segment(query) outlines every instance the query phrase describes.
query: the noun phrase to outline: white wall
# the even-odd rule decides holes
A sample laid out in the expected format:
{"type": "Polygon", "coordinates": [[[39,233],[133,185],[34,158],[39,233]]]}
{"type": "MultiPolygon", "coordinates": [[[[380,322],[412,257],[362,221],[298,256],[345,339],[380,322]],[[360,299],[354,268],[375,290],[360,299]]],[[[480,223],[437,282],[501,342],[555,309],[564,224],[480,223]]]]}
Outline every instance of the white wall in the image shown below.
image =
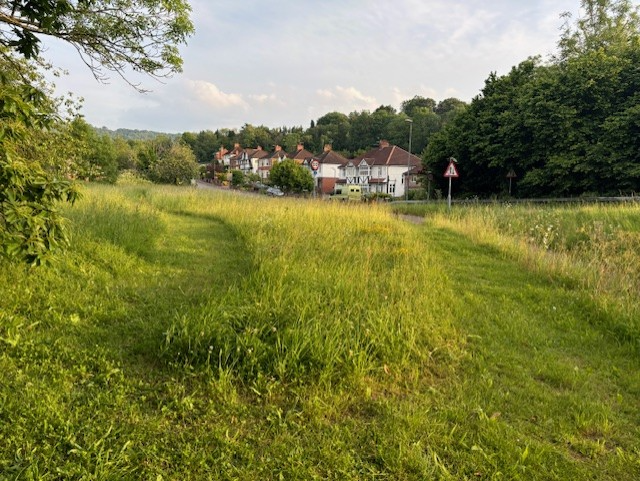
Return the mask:
{"type": "Polygon", "coordinates": [[[404,179],[404,173],[405,175],[409,167],[405,166],[388,166],[389,183],[395,181],[395,193],[391,195],[398,197],[404,197],[406,192],[405,188],[404,179]]]}

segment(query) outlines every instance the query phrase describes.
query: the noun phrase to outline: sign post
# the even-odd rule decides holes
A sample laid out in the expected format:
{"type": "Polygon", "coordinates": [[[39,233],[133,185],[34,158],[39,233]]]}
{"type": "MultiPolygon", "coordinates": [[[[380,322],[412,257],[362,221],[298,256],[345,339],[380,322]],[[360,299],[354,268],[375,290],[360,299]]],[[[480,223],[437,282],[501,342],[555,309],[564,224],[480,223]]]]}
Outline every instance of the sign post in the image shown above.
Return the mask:
{"type": "Polygon", "coordinates": [[[512,180],[517,177],[517,176],[513,168],[511,168],[506,177],[509,179],[509,196],[511,196],[512,192],[512,180]]]}
{"type": "Polygon", "coordinates": [[[451,210],[452,194],[452,178],[458,178],[459,176],[456,166],[457,160],[451,156],[449,159],[449,164],[444,174],[444,177],[449,179],[448,200],[448,209],[451,210]]]}

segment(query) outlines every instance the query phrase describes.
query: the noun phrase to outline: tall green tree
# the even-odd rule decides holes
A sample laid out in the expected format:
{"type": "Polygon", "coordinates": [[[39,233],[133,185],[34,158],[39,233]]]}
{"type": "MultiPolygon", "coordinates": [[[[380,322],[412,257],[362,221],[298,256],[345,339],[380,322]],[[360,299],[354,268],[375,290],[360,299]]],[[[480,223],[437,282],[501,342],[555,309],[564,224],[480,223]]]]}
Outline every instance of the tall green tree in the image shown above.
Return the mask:
{"type": "Polygon", "coordinates": [[[105,181],[111,183],[115,183],[118,173],[118,166],[117,155],[112,138],[106,134],[98,134],[95,129],[80,117],[76,117],[70,122],[69,127],[70,134],[76,146],[77,151],[76,156],[76,168],[75,175],[81,179],[95,181],[105,181]]]}
{"type": "Polygon", "coordinates": [[[350,146],[350,141],[349,143],[351,125],[348,116],[339,112],[330,112],[319,118],[316,123],[313,135],[315,142],[316,150],[321,149],[324,144],[332,144],[335,150],[348,150],[350,146]]]}
{"type": "Polygon", "coordinates": [[[349,119],[351,126],[351,135],[348,150],[352,153],[369,150],[380,138],[376,136],[374,128],[374,121],[370,112],[366,110],[359,112],[353,112],[349,115],[349,119]]]}
{"type": "Polygon", "coordinates": [[[270,174],[270,182],[279,187],[285,192],[294,192],[299,193],[305,191],[312,191],[314,184],[313,178],[311,173],[308,169],[301,166],[291,159],[285,159],[272,167],[270,174]]]}
{"type": "Polygon", "coordinates": [[[638,114],[640,79],[637,66],[640,59],[640,24],[638,20],[638,8],[623,0],[586,0],[581,3],[584,15],[573,24],[565,26],[559,42],[559,53],[549,64],[542,64],[539,59],[530,59],[521,63],[505,76],[490,75],[481,94],[440,133],[434,137],[425,154],[426,159],[436,172],[445,167],[448,156],[456,156],[463,174],[457,185],[469,194],[494,195],[506,191],[506,173],[513,168],[518,176],[517,186],[519,194],[525,196],[574,196],[586,194],[614,194],[636,192],[640,189],[638,137],[640,133],[638,114]]]}
{"type": "Polygon", "coordinates": [[[558,44],[558,60],[563,61],[589,52],[593,52],[601,49],[610,53],[619,52],[638,42],[638,32],[640,28],[640,18],[638,7],[630,0],[581,0],[580,5],[584,15],[573,22],[571,13],[567,12],[563,14],[565,21],[558,44]]]}
{"type": "Polygon", "coordinates": [[[153,160],[148,169],[148,175],[151,180],[157,183],[184,185],[189,183],[193,179],[197,178],[199,171],[199,167],[194,155],[190,148],[182,142],[173,142],[167,149],[157,152],[157,157],[153,160]]]}
{"type": "Polygon", "coordinates": [[[114,137],[113,143],[118,171],[134,169],[136,165],[135,152],[132,144],[133,142],[128,141],[121,137],[114,137]]]}
{"type": "Polygon", "coordinates": [[[198,132],[197,134],[188,132],[183,133],[182,137],[182,141],[191,148],[196,158],[199,163],[205,163],[212,162],[215,156],[215,154],[220,148],[223,143],[219,135],[209,130],[208,130],[198,132]]]}
{"type": "Polygon", "coordinates": [[[430,98],[425,98],[421,96],[416,95],[412,99],[403,101],[401,104],[401,112],[407,115],[407,116],[412,117],[415,115],[417,109],[432,111],[435,109],[437,104],[435,100],[430,98]]]}
{"type": "Polygon", "coordinates": [[[259,126],[254,126],[250,124],[246,124],[241,128],[240,135],[240,141],[241,145],[247,148],[257,148],[258,146],[267,151],[271,150],[276,145],[271,130],[263,125],[259,126]]]}
{"type": "Polygon", "coordinates": [[[467,103],[456,98],[448,98],[439,102],[434,110],[440,119],[441,126],[445,125],[452,121],[457,115],[463,112],[467,107],[467,103]]]}

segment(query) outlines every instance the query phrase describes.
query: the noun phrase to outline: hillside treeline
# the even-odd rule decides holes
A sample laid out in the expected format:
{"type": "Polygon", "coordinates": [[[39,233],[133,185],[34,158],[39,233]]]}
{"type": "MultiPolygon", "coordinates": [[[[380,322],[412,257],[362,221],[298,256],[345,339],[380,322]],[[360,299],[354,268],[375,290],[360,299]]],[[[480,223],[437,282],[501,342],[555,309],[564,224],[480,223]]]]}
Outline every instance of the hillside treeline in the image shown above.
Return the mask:
{"type": "Polygon", "coordinates": [[[182,140],[191,147],[199,162],[210,162],[220,148],[232,149],[236,143],[248,148],[262,147],[266,151],[272,151],[277,144],[288,152],[294,151],[300,142],[311,152],[321,152],[325,144],[331,144],[333,149],[348,158],[370,149],[383,139],[408,150],[409,134],[408,118],[413,119],[412,138],[412,152],[419,154],[423,152],[432,135],[440,130],[468,105],[457,98],[450,98],[437,102],[433,99],[417,96],[401,103],[399,111],[388,105],[382,105],[372,112],[367,110],[346,114],[338,112],[331,112],[310,123],[309,128],[297,127],[284,127],[272,128],[247,124],[237,131],[232,129],[206,130],[197,133],[188,131],[182,135],[182,140]]]}
{"type": "Polygon", "coordinates": [[[426,165],[435,175],[435,182],[444,188],[442,175],[451,156],[457,159],[461,176],[454,184],[462,195],[492,196],[508,192],[508,172],[515,173],[514,194],[524,197],[632,194],[640,190],[640,33],[637,7],[626,1],[582,1],[583,17],[572,23],[568,17],[560,38],[556,56],[545,63],[539,58],[528,58],[503,76],[490,75],[481,92],[461,114],[432,137],[423,157],[426,165]]]}
{"type": "MultiPolygon", "coordinates": [[[[85,145],[84,163],[86,167],[78,174],[82,178],[114,182],[122,170],[133,170],[148,178],[154,178],[150,173],[160,158],[178,164],[180,160],[173,162],[174,153],[179,152],[181,158],[186,158],[184,149],[189,150],[200,164],[214,162],[216,153],[222,148],[230,150],[237,144],[249,148],[259,146],[270,152],[278,145],[292,153],[301,142],[310,152],[321,152],[325,144],[331,144],[334,149],[349,158],[369,149],[383,139],[408,149],[409,133],[408,117],[412,119],[412,151],[419,154],[423,152],[432,135],[438,132],[468,106],[454,97],[439,102],[418,95],[401,103],[399,112],[393,106],[381,106],[374,111],[353,112],[348,115],[337,112],[328,113],[311,123],[309,128],[295,127],[272,128],[247,124],[240,129],[203,130],[198,133],[186,132],[178,136],[146,131],[130,131],[123,128],[113,132],[105,128],[92,129],[81,119],[76,119],[71,123],[76,141],[81,142],[85,145]]],[[[166,182],[174,183],[176,175],[167,176],[166,182]]]]}

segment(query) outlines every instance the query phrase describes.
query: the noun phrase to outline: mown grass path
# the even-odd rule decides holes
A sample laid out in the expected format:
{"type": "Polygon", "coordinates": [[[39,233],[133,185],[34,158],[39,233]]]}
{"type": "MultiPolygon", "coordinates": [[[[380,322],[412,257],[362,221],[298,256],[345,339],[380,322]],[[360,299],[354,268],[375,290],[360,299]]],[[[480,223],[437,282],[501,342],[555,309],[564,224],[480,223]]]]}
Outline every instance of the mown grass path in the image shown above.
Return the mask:
{"type": "Polygon", "coordinates": [[[122,362],[129,362],[132,369],[137,369],[136,363],[143,359],[150,363],[156,362],[164,331],[176,316],[187,315],[217,296],[222,296],[231,285],[239,281],[242,276],[248,274],[249,266],[242,243],[235,236],[232,229],[220,221],[194,216],[164,213],[164,218],[167,228],[157,240],[152,250],[145,254],[145,267],[140,270],[140,277],[132,284],[114,282],[120,292],[115,293],[115,297],[125,302],[116,310],[108,313],[88,329],[95,331],[81,333],[80,338],[96,340],[102,346],[113,350],[122,362]]]}
{"type": "MultiPolygon", "coordinates": [[[[605,313],[579,289],[577,282],[540,272],[532,272],[494,247],[472,243],[462,235],[435,227],[427,222],[423,229],[425,241],[438,251],[442,263],[446,264],[450,282],[457,297],[449,301],[456,306],[457,325],[467,338],[469,356],[453,379],[447,380],[448,387],[441,400],[451,429],[455,432],[451,443],[462,441],[475,455],[468,458],[467,474],[475,470],[478,477],[494,477],[501,473],[508,478],[544,479],[639,479],[640,469],[637,460],[640,431],[638,416],[640,409],[640,380],[637,345],[617,338],[605,313]],[[629,457],[636,456],[635,468],[629,471],[629,457]],[[538,465],[544,472],[531,472],[531,466],[538,465]]],[[[458,473],[465,473],[464,466],[457,465],[458,473]]]]}
{"type": "Polygon", "coordinates": [[[176,316],[185,315],[224,292],[250,270],[243,247],[231,228],[216,219],[132,209],[122,209],[107,198],[97,199],[92,196],[85,202],[99,204],[70,211],[75,233],[74,247],[52,265],[33,271],[15,265],[3,264],[0,303],[0,440],[0,479],[141,479],[156,474],[194,469],[181,459],[193,452],[182,443],[195,442],[198,435],[184,425],[184,414],[193,410],[192,395],[203,388],[190,385],[190,373],[167,365],[160,355],[164,340],[164,331],[176,316]]]}

